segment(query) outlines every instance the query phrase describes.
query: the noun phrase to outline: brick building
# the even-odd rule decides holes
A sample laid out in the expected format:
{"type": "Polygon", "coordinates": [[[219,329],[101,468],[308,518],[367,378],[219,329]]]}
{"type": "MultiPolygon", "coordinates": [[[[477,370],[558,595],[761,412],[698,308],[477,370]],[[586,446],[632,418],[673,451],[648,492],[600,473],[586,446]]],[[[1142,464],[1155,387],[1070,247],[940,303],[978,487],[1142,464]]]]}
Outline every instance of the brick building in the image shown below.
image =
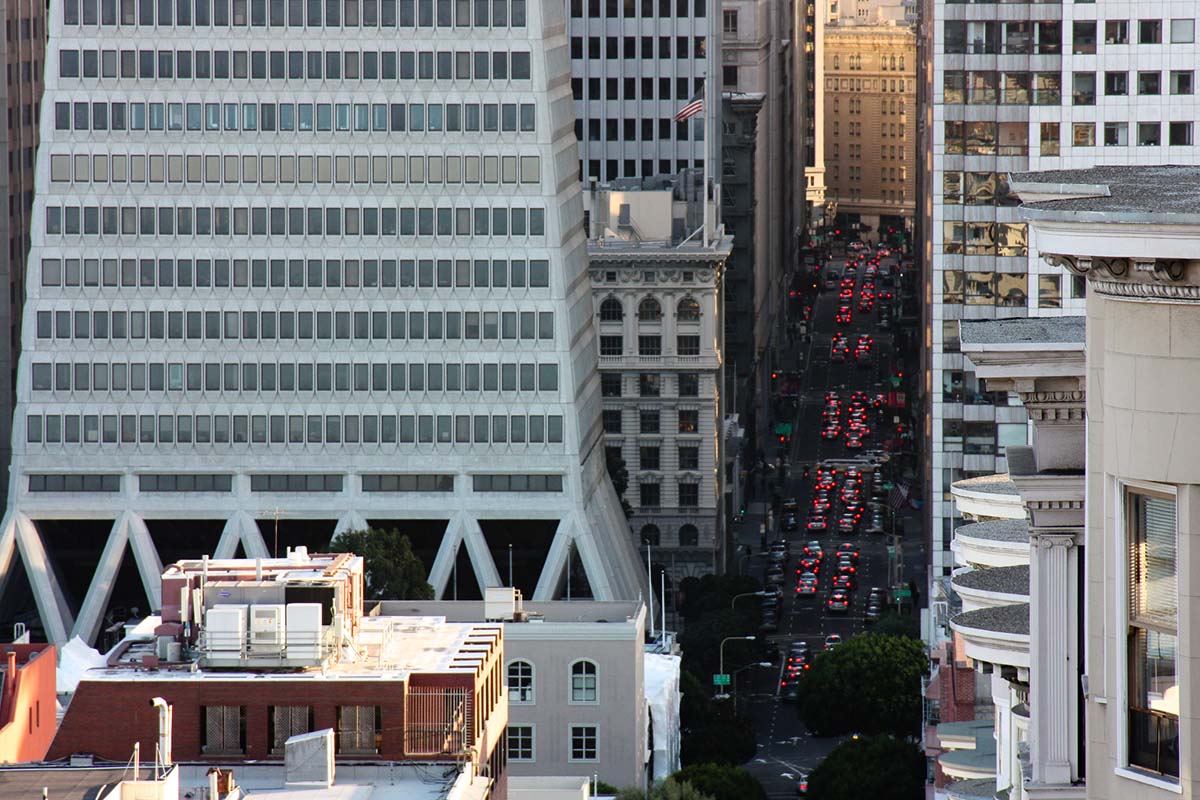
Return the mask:
{"type": "Polygon", "coordinates": [[[168,567],[162,578],[163,614],[152,635],[131,635],[112,652],[105,667],[88,671],[80,682],[48,755],[52,760],[83,752],[114,760],[127,760],[137,741],[144,752],[153,752],[159,717],[150,700],[158,696],[171,705],[174,760],[225,764],[283,759],[283,745],[290,736],[326,729],[335,731],[337,761],[416,761],[466,764],[503,794],[507,700],[503,677],[503,630],[499,624],[451,624],[440,617],[362,616],[363,559],[347,554],[309,556],[301,550],[280,559],[187,560],[168,567]]]}
{"type": "Polygon", "coordinates": [[[56,721],[56,647],[48,644],[1,644],[0,681],[0,763],[17,763],[44,759],[54,734],[56,721]]]}

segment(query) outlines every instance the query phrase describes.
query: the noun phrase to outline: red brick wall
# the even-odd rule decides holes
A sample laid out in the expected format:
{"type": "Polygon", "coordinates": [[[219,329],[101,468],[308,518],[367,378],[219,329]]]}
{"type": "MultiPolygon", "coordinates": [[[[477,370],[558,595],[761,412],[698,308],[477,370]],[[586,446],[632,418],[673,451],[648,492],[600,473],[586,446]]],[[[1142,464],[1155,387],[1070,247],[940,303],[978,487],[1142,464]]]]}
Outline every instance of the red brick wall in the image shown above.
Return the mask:
{"type": "Polygon", "coordinates": [[[81,681],[51,747],[48,758],[55,759],[83,752],[114,760],[128,760],[135,741],[140,741],[144,757],[154,753],[158,734],[158,713],[149,703],[153,697],[160,696],[173,706],[173,754],[175,761],[231,761],[229,756],[207,758],[201,751],[203,715],[203,705],[237,705],[246,707],[245,759],[283,759],[269,753],[268,726],[269,707],[279,705],[312,705],[315,730],[337,727],[337,707],[344,705],[374,705],[382,707],[382,745],[378,759],[403,760],[403,683],[399,681],[285,680],[271,678],[223,680],[208,677],[191,680],[156,680],[143,674],[129,681],[81,681]]]}

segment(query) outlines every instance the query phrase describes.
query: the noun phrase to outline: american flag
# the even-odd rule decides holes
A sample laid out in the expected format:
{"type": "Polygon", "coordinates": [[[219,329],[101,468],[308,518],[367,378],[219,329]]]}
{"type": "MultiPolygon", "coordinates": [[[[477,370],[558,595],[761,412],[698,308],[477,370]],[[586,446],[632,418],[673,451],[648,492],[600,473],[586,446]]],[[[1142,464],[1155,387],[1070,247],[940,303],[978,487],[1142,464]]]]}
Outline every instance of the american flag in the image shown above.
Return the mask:
{"type": "Polygon", "coordinates": [[[909,488],[907,484],[897,481],[893,486],[888,497],[888,501],[893,510],[897,510],[902,507],[909,495],[909,488]]]}
{"type": "Polygon", "coordinates": [[[674,117],[674,121],[681,122],[686,120],[704,111],[704,90],[702,86],[701,88],[685,106],[679,110],[674,117]]]}

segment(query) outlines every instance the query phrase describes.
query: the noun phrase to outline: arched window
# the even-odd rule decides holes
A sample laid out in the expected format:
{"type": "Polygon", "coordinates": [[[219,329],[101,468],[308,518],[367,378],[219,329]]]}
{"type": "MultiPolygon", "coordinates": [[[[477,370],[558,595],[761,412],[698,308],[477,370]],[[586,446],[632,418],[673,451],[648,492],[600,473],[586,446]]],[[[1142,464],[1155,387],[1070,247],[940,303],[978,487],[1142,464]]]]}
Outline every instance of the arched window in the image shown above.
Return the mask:
{"type": "Polygon", "coordinates": [[[601,321],[621,321],[623,318],[623,307],[620,301],[616,298],[610,296],[603,301],[600,308],[600,317],[601,321]]]}
{"type": "Polygon", "coordinates": [[[640,533],[642,545],[658,546],[660,543],[660,530],[656,525],[650,524],[646,524],[641,529],[640,533]]]}
{"type": "Polygon", "coordinates": [[[835,70],[840,68],[839,65],[840,60],[838,55],[833,55],[833,67],[835,70]]]}
{"type": "Polygon", "coordinates": [[[679,545],[682,547],[694,547],[698,546],[699,532],[695,525],[685,524],[679,530],[679,545]]]}
{"type": "Polygon", "coordinates": [[[508,664],[507,671],[507,677],[510,694],[509,699],[510,704],[534,704],[534,667],[529,661],[515,660],[508,664]]]}
{"type": "Polygon", "coordinates": [[[662,313],[661,306],[658,301],[651,297],[647,297],[640,302],[638,310],[638,317],[641,322],[656,322],[661,321],[662,313]]]}
{"type": "Polygon", "coordinates": [[[679,302],[677,309],[677,316],[679,321],[695,322],[700,320],[701,311],[699,303],[694,298],[686,297],[679,302]]]}
{"type": "Polygon", "coordinates": [[[598,703],[597,676],[597,667],[594,662],[587,660],[579,660],[571,664],[571,687],[570,703],[598,703]]]}
{"type": "Polygon", "coordinates": [[[899,63],[899,70],[903,70],[905,69],[905,65],[904,56],[900,56],[899,63]]]}
{"type": "Polygon", "coordinates": [[[895,71],[896,67],[896,58],[894,55],[890,57],[890,69],[895,71]]]}

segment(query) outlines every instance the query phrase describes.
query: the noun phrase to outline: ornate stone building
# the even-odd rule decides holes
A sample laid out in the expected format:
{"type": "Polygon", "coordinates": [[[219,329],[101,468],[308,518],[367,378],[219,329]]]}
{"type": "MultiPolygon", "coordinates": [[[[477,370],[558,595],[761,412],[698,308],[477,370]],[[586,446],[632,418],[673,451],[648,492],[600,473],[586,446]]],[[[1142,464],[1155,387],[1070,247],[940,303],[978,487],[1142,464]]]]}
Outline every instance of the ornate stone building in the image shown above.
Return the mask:
{"type": "Polygon", "coordinates": [[[602,187],[591,195],[589,254],[593,300],[599,344],[604,444],[609,465],[623,463],[629,478],[624,497],[633,509],[629,522],[635,542],[674,579],[719,570],[724,554],[723,379],[723,313],[721,295],[724,265],[731,251],[731,241],[719,227],[716,236],[707,242],[701,229],[702,204],[684,181],[660,181],[629,190],[602,187]]]}

